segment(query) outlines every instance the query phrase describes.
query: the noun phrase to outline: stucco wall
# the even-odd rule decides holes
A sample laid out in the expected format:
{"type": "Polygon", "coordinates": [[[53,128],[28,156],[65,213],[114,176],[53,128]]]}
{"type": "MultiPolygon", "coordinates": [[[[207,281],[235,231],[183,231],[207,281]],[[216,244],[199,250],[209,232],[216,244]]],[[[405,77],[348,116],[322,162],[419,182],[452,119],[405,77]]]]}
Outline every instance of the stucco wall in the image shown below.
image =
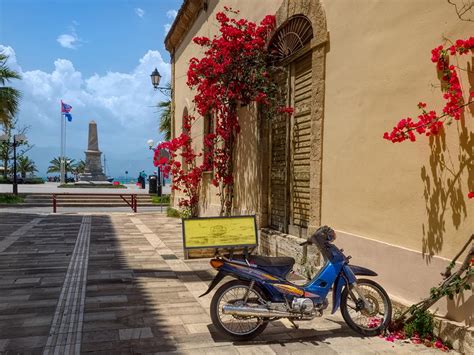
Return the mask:
{"type": "MultiPolygon", "coordinates": [[[[330,34],[326,65],[323,144],[321,217],[323,222],[339,230],[415,250],[450,258],[473,230],[474,222],[474,202],[467,200],[469,163],[460,164],[458,156],[465,161],[473,154],[473,111],[468,111],[464,128],[457,121],[446,130],[446,136],[432,142],[424,136],[414,143],[393,144],[382,139],[383,132],[390,129],[398,120],[409,115],[416,116],[418,100],[440,110],[442,102],[436,70],[430,60],[430,50],[443,41],[443,35],[453,40],[471,35],[470,23],[459,21],[452,6],[444,0],[391,1],[357,0],[322,1],[327,18],[327,27],[330,34]],[[464,132],[461,141],[458,136],[460,131],[464,132]],[[440,163],[444,159],[447,168],[440,163]]],[[[193,114],[192,93],[186,86],[186,73],[190,57],[202,55],[200,47],[192,43],[193,36],[212,36],[218,31],[214,15],[223,8],[224,2],[209,1],[208,12],[202,11],[175,53],[175,128],[181,129],[181,116],[185,107],[193,114]]],[[[256,196],[262,191],[257,176],[258,161],[256,151],[260,149],[254,125],[256,116],[242,113],[243,136],[245,140],[239,149],[236,176],[236,204],[243,213],[252,213],[260,208],[256,196]]],[[[271,0],[257,2],[250,0],[225,1],[225,4],[240,9],[242,16],[257,22],[266,14],[276,12],[282,2],[271,0]]],[[[204,178],[201,213],[205,215],[216,214],[220,207],[215,187],[206,186],[211,177],[208,173],[204,178]]],[[[194,123],[191,134],[198,149],[202,146],[203,122],[199,120],[194,123]]],[[[474,79],[463,75],[462,82],[466,90],[472,90],[474,79]]],[[[474,184],[471,160],[471,191],[474,184]]],[[[466,68],[466,62],[464,57],[459,64],[466,68]]]]}
{"type": "MultiPolygon", "coordinates": [[[[444,0],[410,0],[388,1],[358,0],[354,1],[324,1],[330,40],[330,50],[326,57],[326,81],[323,148],[322,222],[340,230],[419,251],[424,251],[452,258],[474,230],[474,201],[467,198],[469,176],[467,163],[459,165],[459,156],[466,160],[473,156],[474,136],[474,105],[467,112],[464,129],[458,121],[446,129],[446,136],[432,142],[424,136],[414,143],[393,144],[382,139],[383,132],[392,128],[399,119],[418,115],[417,102],[422,101],[439,110],[443,105],[435,66],[431,62],[431,49],[443,42],[443,36],[453,40],[473,35],[472,23],[459,21],[453,7],[444,0]],[[439,163],[443,158],[447,168],[439,163]]],[[[474,78],[463,74],[461,80],[466,92],[473,90],[474,78]]],[[[470,189],[474,190],[474,173],[471,159],[470,189]]],[[[458,64],[465,69],[467,64],[464,57],[458,64]]]]}

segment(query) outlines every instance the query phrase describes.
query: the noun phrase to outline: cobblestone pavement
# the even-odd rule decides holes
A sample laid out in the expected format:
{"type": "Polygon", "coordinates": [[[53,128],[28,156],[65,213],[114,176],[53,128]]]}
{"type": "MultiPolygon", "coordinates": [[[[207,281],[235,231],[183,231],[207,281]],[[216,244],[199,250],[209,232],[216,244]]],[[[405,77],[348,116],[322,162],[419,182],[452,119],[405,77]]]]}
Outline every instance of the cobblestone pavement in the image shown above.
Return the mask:
{"type": "Polygon", "coordinates": [[[327,315],[310,322],[302,322],[299,330],[293,329],[287,321],[274,322],[254,341],[247,343],[235,343],[219,336],[211,324],[209,312],[210,295],[200,298],[196,297],[205,291],[214,274],[206,259],[183,261],[181,230],[180,221],[156,213],[62,214],[53,215],[0,213],[0,353],[69,354],[80,353],[127,354],[135,353],[252,354],[322,354],[441,353],[427,347],[401,343],[392,344],[379,338],[361,338],[349,329],[338,314],[333,316],[327,315]]]}

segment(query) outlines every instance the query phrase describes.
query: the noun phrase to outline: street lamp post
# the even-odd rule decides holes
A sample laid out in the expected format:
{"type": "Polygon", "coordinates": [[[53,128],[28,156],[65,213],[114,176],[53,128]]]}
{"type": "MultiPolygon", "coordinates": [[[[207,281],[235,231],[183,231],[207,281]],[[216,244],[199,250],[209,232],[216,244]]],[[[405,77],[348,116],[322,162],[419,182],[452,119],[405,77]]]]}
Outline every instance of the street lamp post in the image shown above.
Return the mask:
{"type": "Polygon", "coordinates": [[[151,78],[152,84],[155,90],[158,90],[163,94],[169,97],[171,96],[172,92],[173,91],[169,88],[165,87],[161,87],[159,86],[161,78],[161,76],[156,67],[153,72],[152,72],[150,76],[151,78]]]}
{"type": "Polygon", "coordinates": [[[13,148],[13,194],[18,195],[17,171],[17,157],[16,150],[17,146],[26,141],[26,135],[22,134],[13,135],[13,142],[11,143],[10,144],[8,135],[4,134],[5,135],[0,136],[0,142],[6,142],[7,145],[11,144],[13,148]]]}

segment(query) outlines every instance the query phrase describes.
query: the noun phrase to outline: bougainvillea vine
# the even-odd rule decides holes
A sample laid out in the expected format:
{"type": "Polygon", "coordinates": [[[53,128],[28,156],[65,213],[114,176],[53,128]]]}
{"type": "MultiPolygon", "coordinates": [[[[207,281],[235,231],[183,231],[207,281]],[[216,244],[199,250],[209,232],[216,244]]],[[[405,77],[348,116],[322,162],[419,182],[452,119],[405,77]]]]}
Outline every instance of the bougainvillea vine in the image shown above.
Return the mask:
{"type": "Polygon", "coordinates": [[[230,215],[232,209],[234,178],[234,168],[235,148],[240,129],[238,109],[253,102],[258,104],[264,114],[270,117],[275,114],[292,114],[293,108],[283,106],[279,99],[279,88],[272,80],[272,74],[275,69],[272,65],[271,54],[267,50],[268,41],[275,27],[275,16],[267,15],[259,24],[243,19],[234,18],[239,12],[225,6],[225,11],[217,13],[216,18],[219,24],[219,34],[210,39],[206,37],[194,37],[193,42],[205,49],[202,58],[191,58],[187,75],[187,85],[196,92],[194,99],[196,116],[189,116],[188,121],[189,127],[179,137],[158,145],[157,150],[166,149],[170,152],[170,159],[155,159],[155,165],[161,167],[165,174],[173,174],[173,189],[183,191],[188,198],[180,201],[181,206],[191,207],[197,204],[202,173],[206,171],[213,171],[212,184],[219,188],[221,199],[221,215],[230,215]],[[214,131],[203,135],[204,150],[198,154],[192,148],[192,139],[189,134],[192,123],[199,117],[213,121],[214,131]],[[187,170],[182,168],[178,163],[179,155],[178,150],[182,150],[181,155],[188,166],[187,170]],[[202,163],[197,164],[196,157],[202,157],[202,163]]]}
{"type": "Polygon", "coordinates": [[[186,132],[190,131],[193,117],[187,115],[183,117],[183,132],[177,137],[168,141],[160,143],[154,153],[154,165],[161,169],[165,177],[172,176],[172,182],[171,189],[182,191],[186,197],[179,200],[178,203],[179,207],[188,209],[191,215],[197,215],[197,204],[199,201],[199,190],[202,174],[202,167],[196,165],[196,158],[201,154],[195,152],[192,146],[192,141],[190,137],[186,132]],[[161,155],[160,153],[162,149],[169,152],[169,158],[161,155]],[[183,159],[178,159],[180,155],[183,159]]]}
{"type": "MultiPolygon", "coordinates": [[[[431,51],[432,56],[431,61],[435,63],[441,79],[441,87],[445,104],[441,113],[427,108],[427,104],[422,102],[418,102],[418,107],[421,111],[416,120],[409,117],[400,120],[392,131],[383,133],[383,138],[394,143],[399,143],[408,140],[413,142],[416,141],[416,134],[421,135],[430,136],[439,134],[445,124],[449,124],[453,119],[457,121],[461,119],[463,113],[466,106],[474,103],[474,91],[470,92],[466,100],[464,96],[458,73],[459,68],[454,65],[450,64],[450,57],[458,55],[474,55],[474,36],[464,40],[458,39],[450,46],[446,48],[442,44],[431,51]]],[[[468,192],[468,198],[474,198],[474,192],[468,192]]]]}
{"type": "Polygon", "coordinates": [[[451,46],[447,48],[441,45],[433,49],[431,60],[436,66],[441,75],[441,87],[443,91],[443,98],[446,102],[441,114],[433,110],[428,109],[426,103],[420,102],[417,107],[422,111],[416,120],[409,117],[400,120],[391,132],[385,132],[383,138],[394,143],[401,142],[408,140],[412,141],[416,141],[416,134],[429,136],[438,134],[445,123],[449,122],[450,119],[459,120],[465,107],[474,101],[474,91],[469,94],[469,97],[465,102],[456,66],[449,64],[450,56],[474,54],[474,36],[466,40],[459,39],[451,46]]]}

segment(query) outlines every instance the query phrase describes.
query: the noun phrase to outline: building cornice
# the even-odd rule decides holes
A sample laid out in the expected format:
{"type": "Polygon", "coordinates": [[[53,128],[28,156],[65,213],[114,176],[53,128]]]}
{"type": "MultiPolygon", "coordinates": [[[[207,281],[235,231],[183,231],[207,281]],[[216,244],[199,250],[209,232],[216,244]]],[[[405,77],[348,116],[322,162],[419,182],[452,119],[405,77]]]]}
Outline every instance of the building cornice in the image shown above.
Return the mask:
{"type": "Polygon", "coordinates": [[[183,4],[180,9],[164,41],[165,47],[170,53],[174,53],[174,52],[188,32],[196,19],[201,9],[205,8],[207,5],[207,0],[184,0],[183,4]]]}

